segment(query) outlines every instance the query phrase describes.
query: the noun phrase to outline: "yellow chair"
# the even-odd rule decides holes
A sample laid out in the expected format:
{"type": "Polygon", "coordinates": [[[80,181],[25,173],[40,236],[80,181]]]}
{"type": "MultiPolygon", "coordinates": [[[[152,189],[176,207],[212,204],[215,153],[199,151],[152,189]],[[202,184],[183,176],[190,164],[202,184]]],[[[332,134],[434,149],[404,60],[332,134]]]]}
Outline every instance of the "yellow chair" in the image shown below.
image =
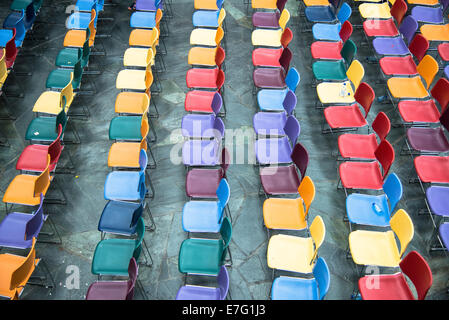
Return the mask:
{"type": "Polygon", "coordinates": [[[5,60],[6,52],[6,51],[3,47],[1,50],[0,65],[0,89],[2,88],[8,76],[8,71],[5,60]]]}
{"type": "Polygon", "coordinates": [[[440,4],[439,0],[407,0],[407,3],[410,5],[418,5],[431,6],[435,6],[440,4]]]}
{"type": "Polygon", "coordinates": [[[251,4],[253,9],[263,9],[276,10],[277,8],[277,0],[251,0],[251,4]]]}
{"type": "Polygon", "coordinates": [[[91,20],[88,26],[90,33],[90,35],[87,34],[86,30],[81,30],[73,29],[68,31],[65,36],[64,41],[64,47],[73,47],[82,48],[88,36],[89,36],[89,45],[90,47],[94,46],[95,36],[96,36],[95,21],[96,13],[95,9],[92,9],[91,14],[91,20]]]}
{"type": "Polygon", "coordinates": [[[151,66],[152,65],[148,64],[145,70],[126,69],[120,71],[116,79],[116,89],[127,89],[132,90],[145,91],[150,88],[153,82],[153,75],[151,70],[151,66]]]}
{"type": "Polygon", "coordinates": [[[153,66],[155,57],[152,48],[128,48],[125,52],[123,60],[124,67],[141,67],[145,68],[149,65],[153,66]]]}
{"type": "Polygon", "coordinates": [[[441,41],[439,42],[449,41],[449,24],[442,25],[438,25],[426,24],[421,26],[420,30],[422,35],[429,41],[441,41]]]}
{"type": "Polygon", "coordinates": [[[217,7],[217,0],[194,0],[194,6],[195,10],[218,10],[221,9],[217,7]]]}
{"type": "Polygon", "coordinates": [[[330,4],[328,0],[304,0],[303,2],[307,7],[310,6],[329,6],[330,4]]]}
{"type": "Polygon", "coordinates": [[[39,176],[35,175],[21,174],[16,176],[11,182],[8,186],[4,195],[3,200],[4,203],[17,204],[31,206],[40,205],[40,196],[41,192],[45,197],[45,195],[50,185],[51,178],[49,171],[50,159],[50,155],[48,155],[46,168],[39,176]]]}
{"type": "Polygon", "coordinates": [[[365,72],[362,64],[358,60],[354,60],[351,64],[346,73],[349,81],[339,82],[323,82],[317,85],[317,94],[319,99],[322,104],[328,104],[332,103],[341,104],[350,104],[355,103],[354,94],[361,82],[364,76],[365,72]]]}
{"type": "Polygon", "coordinates": [[[307,228],[307,217],[310,206],[315,196],[315,187],[310,177],[305,176],[298,188],[299,197],[295,199],[285,198],[269,198],[264,201],[263,208],[263,214],[265,226],[269,229],[300,230],[307,228]]]}
{"type": "Polygon", "coordinates": [[[218,27],[217,29],[211,29],[199,28],[192,30],[190,37],[190,45],[197,45],[213,47],[218,47],[220,44],[224,36],[224,32],[222,28],[218,27]]]}
{"type": "Polygon", "coordinates": [[[268,244],[267,255],[267,263],[269,268],[301,273],[312,273],[314,262],[317,256],[318,250],[325,238],[325,226],[321,216],[316,216],[310,227],[310,231],[311,237],[306,238],[280,234],[271,237],[268,244]]]}
{"type": "Polygon", "coordinates": [[[71,105],[76,94],[73,91],[72,80],[73,82],[73,73],[72,71],[70,80],[68,84],[60,91],[46,91],[41,94],[35,104],[34,103],[33,112],[50,114],[55,115],[59,114],[65,103],[65,112],[67,113],[71,105]],[[63,97],[65,98],[65,102],[64,101],[63,97]]]}
{"type": "Polygon", "coordinates": [[[154,29],[133,29],[129,37],[129,46],[134,47],[144,47],[149,48],[150,46],[153,50],[154,54],[156,54],[156,48],[158,44],[159,40],[159,36],[160,32],[157,28],[152,28],[154,29]]]}
{"type": "Polygon", "coordinates": [[[378,3],[363,3],[359,6],[359,10],[362,17],[366,19],[390,19],[392,18],[390,10],[390,3],[394,4],[394,1],[390,0],[388,2],[378,3]]]}
{"type": "Polygon", "coordinates": [[[281,47],[281,38],[283,33],[290,18],[290,14],[288,10],[284,9],[279,19],[279,23],[280,29],[257,29],[252,32],[252,42],[253,46],[281,47]]]}
{"type": "Polygon", "coordinates": [[[390,225],[392,230],[386,231],[375,231],[357,230],[350,233],[349,238],[349,246],[352,258],[356,264],[363,265],[369,265],[387,267],[398,267],[402,256],[413,237],[414,233],[414,228],[412,220],[404,210],[400,208],[390,220],[390,225]],[[400,243],[400,251],[397,245],[395,235],[396,235],[400,243]]]}

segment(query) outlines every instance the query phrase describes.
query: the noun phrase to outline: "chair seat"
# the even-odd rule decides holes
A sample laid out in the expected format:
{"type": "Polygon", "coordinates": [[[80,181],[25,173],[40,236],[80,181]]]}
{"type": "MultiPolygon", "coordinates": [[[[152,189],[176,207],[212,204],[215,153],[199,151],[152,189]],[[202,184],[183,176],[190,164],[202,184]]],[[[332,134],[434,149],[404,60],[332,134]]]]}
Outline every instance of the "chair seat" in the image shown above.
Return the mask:
{"type": "Polygon", "coordinates": [[[216,191],[220,182],[223,177],[223,173],[222,169],[193,169],[189,170],[186,176],[186,185],[185,187],[187,196],[195,198],[217,198],[216,191]]]}
{"type": "Polygon", "coordinates": [[[219,11],[199,10],[198,10],[193,13],[192,18],[192,22],[194,27],[203,27],[218,28],[218,23],[219,11]]]}
{"type": "Polygon", "coordinates": [[[187,71],[186,79],[187,87],[190,88],[210,88],[212,89],[217,87],[217,80],[219,69],[215,68],[216,69],[210,69],[192,68],[187,71]]]}
{"type": "Polygon", "coordinates": [[[136,224],[132,225],[134,212],[138,209],[140,205],[139,203],[116,201],[108,201],[103,210],[98,224],[98,230],[102,232],[109,233],[124,235],[130,236],[136,233],[136,224]]]}
{"type": "Polygon", "coordinates": [[[404,276],[402,273],[398,273],[394,274],[370,276],[365,276],[359,279],[359,290],[363,300],[415,300],[414,296],[410,289],[404,276]],[[375,288],[368,286],[373,283],[377,284],[375,288]]]}
{"type": "Polygon", "coordinates": [[[212,275],[218,275],[221,267],[221,260],[224,248],[222,240],[202,239],[191,238],[183,241],[180,248],[178,265],[180,273],[212,275]]]}
{"type": "Polygon", "coordinates": [[[411,5],[419,5],[434,6],[439,4],[439,1],[437,0],[407,0],[407,3],[411,5]]]}
{"type": "Polygon", "coordinates": [[[265,89],[261,89],[257,94],[257,99],[259,107],[262,111],[285,111],[283,105],[284,100],[287,93],[288,89],[279,90],[265,89]]]}
{"type": "Polygon", "coordinates": [[[268,244],[267,255],[267,263],[269,268],[293,272],[304,273],[312,273],[312,264],[311,264],[314,252],[314,245],[311,237],[306,238],[279,234],[271,237],[268,244]]]}
{"type": "Polygon", "coordinates": [[[145,47],[147,48],[152,47],[154,40],[154,35],[151,29],[133,29],[130,34],[129,39],[129,45],[132,46],[145,47]]]}
{"type": "Polygon", "coordinates": [[[104,186],[104,198],[107,200],[112,200],[135,201],[140,200],[144,197],[139,190],[141,178],[140,172],[134,171],[114,171],[109,173],[106,179],[104,186]]]}
{"type": "Polygon", "coordinates": [[[443,217],[449,216],[449,187],[437,186],[430,186],[426,191],[426,195],[427,201],[431,209],[432,213],[441,216],[445,216],[443,217]]]}
{"type": "MultiPolygon", "coordinates": [[[[70,15],[66,21],[66,28],[69,29],[80,29],[84,30],[88,27],[91,20],[91,13],[89,12],[75,12],[70,15]]],[[[96,20],[95,18],[94,25],[96,28],[96,20]]]]}
{"type": "Polygon", "coordinates": [[[359,159],[369,159],[374,160],[375,156],[374,152],[378,146],[377,140],[375,134],[363,135],[365,134],[343,134],[338,137],[338,146],[340,155],[344,158],[359,159]]]}
{"type": "Polygon", "coordinates": [[[280,67],[280,64],[279,60],[282,54],[283,50],[282,48],[278,49],[266,48],[256,48],[252,53],[252,61],[254,66],[276,67],[280,67]]]}
{"type": "Polygon", "coordinates": [[[139,92],[135,92],[123,91],[125,92],[120,92],[117,96],[115,103],[115,113],[120,113],[142,115],[147,110],[150,102],[150,96],[146,93],[139,92]]]}
{"type": "MultiPolygon", "coordinates": [[[[16,169],[19,170],[39,172],[43,172],[46,168],[47,162],[48,150],[49,146],[47,145],[32,144],[25,147],[18,159],[16,166],[16,169]]],[[[60,152],[50,163],[49,170],[52,171],[54,170],[59,160],[61,154],[60,152]]]]}
{"type": "MultiPolygon", "coordinates": [[[[46,83],[46,88],[49,89],[63,89],[69,83],[71,78],[71,74],[73,73],[73,69],[61,68],[60,69],[56,69],[51,71],[47,78],[46,83]]],[[[73,89],[79,89],[81,82],[81,78],[77,79],[74,78],[72,82],[73,89]]]]}
{"type": "MultiPolygon", "coordinates": [[[[8,41],[12,38],[13,34],[12,30],[10,29],[0,29],[0,47],[5,47],[8,41]]],[[[22,46],[22,43],[25,36],[25,33],[21,39],[17,38],[17,34],[16,37],[15,44],[18,48],[22,46]]]]}
{"type": "Polygon", "coordinates": [[[20,256],[12,254],[4,253],[6,254],[0,254],[0,264],[2,267],[2,272],[0,275],[0,296],[14,298],[15,294],[19,295],[25,286],[34,271],[35,267],[38,263],[40,259],[35,259],[29,271],[24,277],[23,282],[17,284],[17,288],[12,290],[10,288],[12,274],[26,261],[27,257],[20,256]]]}
{"type": "Polygon", "coordinates": [[[271,293],[271,300],[319,300],[319,292],[316,280],[281,276],[281,277],[276,278],[273,282],[271,293]]]}
{"type": "Polygon", "coordinates": [[[281,47],[281,45],[282,29],[277,29],[273,30],[267,29],[257,29],[252,32],[252,37],[251,35],[253,47],[254,46],[276,47],[274,48],[281,47]]]}
{"type": "Polygon", "coordinates": [[[342,81],[347,79],[346,70],[345,64],[344,64],[343,60],[333,61],[327,61],[317,61],[313,63],[312,68],[313,73],[316,80],[320,81],[333,80],[338,81],[342,81]]]}
{"type": "Polygon", "coordinates": [[[446,66],[444,69],[444,74],[447,80],[448,78],[449,80],[449,66],[446,66]]]}
{"type": "Polygon", "coordinates": [[[335,24],[317,23],[313,25],[312,29],[313,37],[316,40],[329,41],[341,41],[341,39],[339,33],[341,28],[341,24],[339,23],[335,24]]]}
{"type": "MultiPolygon", "coordinates": [[[[123,65],[126,66],[131,66],[147,68],[148,53],[148,49],[146,48],[133,48],[135,47],[126,49],[123,60],[123,65]]],[[[154,63],[155,62],[151,63],[153,65],[154,63]]]]}
{"type": "Polygon", "coordinates": [[[252,16],[252,22],[254,27],[257,28],[279,28],[279,22],[280,14],[277,10],[276,12],[254,12],[252,16]]]}
{"type": "Polygon", "coordinates": [[[414,122],[435,123],[439,123],[440,113],[434,101],[434,100],[419,101],[413,100],[401,100],[398,105],[398,109],[402,118],[406,122],[414,122]]]}
{"type": "Polygon", "coordinates": [[[285,112],[259,112],[254,115],[253,120],[253,126],[257,135],[281,136],[285,135],[284,129],[285,123],[286,125],[287,116],[285,112]]]}
{"type": "Polygon", "coordinates": [[[376,3],[362,3],[359,7],[360,14],[361,14],[364,19],[388,19],[392,18],[390,11],[390,7],[388,2],[385,2],[380,4],[376,3]]]}
{"type": "Polygon", "coordinates": [[[324,111],[325,118],[331,129],[338,128],[362,127],[367,125],[366,120],[359,108],[358,104],[354,104],[349,106],[335,106],[327,107],[324,111]]]}
{"type": "Polygon", "coordinates": [[[374,231],[357,230],[349,233],[349,245],[352,257],[355,263],[361,265],[367,265],[389,267],[398,267],[400,260],[399,252],[393,231],[380,232],[374,231]]]}
{"type": "MultiPolygon", "coordinates": [[[[3,197],[3,202],[8,203],[22,204],[24,205],[35,206],[40,204],[40,194],[35,195],[34,192],[36,181],[38,177],[37,175],[20,174],[20,175],[15,176],[8,186],[3,197]]],[[[45,187],[42,193],[45,195],[50,184],[49,182],[45,187]]]]}
{"type": "Polygon", "coordinates": [[[139,168],[139,157],[141,149],[141,143],[139,142],[134,143],[130,142],[117,142],[113,143],[109,151],[108,158],[108,167],[133,168],[139,168]]]}
{"type": "Polygon", "coordinates": [[[17,248],[24,249],[31,248],[33,241],[33,237],[37,237],[42,226],[43,222],[38,227],[34,235],[31,235],[30,240],[25,240],[26,230],[26,226],[28,222],[33,216],[33,214],[22,213],[16,212],[12,212],[5,216],[5,218],[1,221],[0,226],[0,247],[17,248]]]}
{"type": "Polygon", "coordinates": [[[32,3],[32,0],[13,0],[10,6],[10,10],[17,11],[25,10],[27,6],[31,3],[32,3]]]}
{"type": "Polygon", "coordinates": [[[300,178],[297,173],[295,165],[288,165],[290,166],[267,167],[262,167],[259,174],[261,180],[262,186],[265,192],[270,195],[293,194],[297,194],[300,183],[300,178]]]}
{"type": "Polygon", "coordinates": [[[436,128],[430,128],[412,127],[407,130],[407,138],[412,148],[421,152],[445,152],[449,151],[449,142],[446,137],[444,133],[444,129],[442,127],[436,128]]]}
{"type": "Polygon", "coordinates": [[[449,157],[435,156],[419,156],[414,159],[415,168],[419,178],[424,182],[435,183],[449,183],[449,157]]]}
{"type": "Polygon", "coordinates": [[[76,5],[76,9],[79,11],[86,11],[90,12],[94,3],[97,2],[96,5],[96,9],[99,9],[97,10],[102,11],[104,6],[95,0],[77,0],[76,5]]]}
{"type": "Polygon", "coordinates": [[[176,300],[221,300],[220,289],[218,288],[205,287],[201,286],[186,285],[181,287],[178,291],[176,296],[176,300]]]}
{"type": "Polygon", "coordinates": [[[304,205],[301,198],[294,199],[274,198],[269,198],[264,201],[263,210],[264,224],[269,229],[294,230],[302,230],[308,227],[303,211],[299,208],[304,205]]]}
{"type": "Polygon", "coordinates": [[[281,137],[283,138],[260,139],[256,140],[255,144],[255,148],[256,156],[258,162],[263,165],[283,163],[292,163],[291,156],[292,149],[287,137],[281,137]]]}
{"type": "Polygon", "coordinates": [[[416,65],[413,59],[410,55],[403,57],[384,57],[378,61],[382,70],[386,75],[413,75],[418,73],[416,65]]]}
{"type": "Polygon", "coordinates": [[[141,125],[142,117],[138,116],[117,116],[111,120],[109,128],[109,140],[125,140],[140,141],[142,140],[141,129],[141,125]]]}
{"type": "Polygon", "coordinates": [[[97,244],[92,261],[91,272],[95,275],[105,275],[128,276],[128,271],[129,261],[133,256],[134,248],[135,250],[136,241],[127,239],[105,239],[107,240],[102,240],[97,244]]]}
{"type": "Polygon", "coordinates": [[[395,77],[388,79],[387,84],[389,90],[393,97],[398,99],[411,98],[417,98],[415,99],[425,98],[429,96],[428,92],[424,85],[419,76],[415,76],[417,77],[405,78],[395,77]]]}
{"type": "Polygon", "coordinates": [[[443,43],[439,45],[438,46],[438,52],[442,60],[446,62],[449,61],[449,43],[443,43]]]}
{"type": "Polygon", "coordinates": [[[343,162],[339,168],[339,172],[342,183],[345,188],[356,189],[367,189],[378,190],[382,189],[383,182],[383,178],[380,170],[379,165],[375,160],[371,162],[343,162]]]}
{"type": "MultiPolygon", "coordinates": [[[[21,11],[13,11],[9,13],[9,14],[4,20],[3,24],[3,28],[10,29],[14,28],[20,20],[22,18],[22,14],[21,11]]],[[[26,14],[24,20],[23,18],[23,23],[26,31],[28,31],[32,26],[35,20],[35,16],[29,19],[28,20],[26,14]]],[[[21,43],[22,42],[25,36],[25,34],[23,34],[20,39],[21,43]]],[[[17,39],[16,37],[16,41],[17,43],[17,39]]]]}
{"type": "Polygon", "coordinates": [[[198,28],[193,30],[192,31],[190,35],[190,45],[200,45],[212,47],[217,47],[216,38],[217,29],[198,28]]]}
{"type": "Polygon", "coordinates": [[[193,90],[186,93],[185,104],[185,110],[188,112],[196,112],[213,113],[212,107],[212,103],[214,96],[216,92],[210,91],[193,90]]]}
{"type": "Polygon", "coordinates": [[[440,24],[444,22],[443,16],[443,12],[440,7],[434,7],[418,6],[414,6],[411,11],[411,15],[419,22],[436,24],[440,24]]]}
{"type": "Polygon", "coordinates": [[[131,15],[130,22],[130,27],[133,28],[142,28],[151,29],[155,27],[156,27],[156,11],[136,11],[131,15]]]}
{"type": "Polygon", "coordinates": [[[316,41],[314,42],[313,42],[311,46],[311,50],[312,58],[315,59],[321,59],[338,60],[342,59],[341,52],[343,45],[341,41],[336,42],[316,41]]]}
{"type": "Polygon", "coordinates": [[[354,93],[351,85],[349,81],[346,81],[342,83],[323,82],[317,85],[317,94],[320,101],[324,104],[336,103],[343,104],[351,104],[355,102],[354,97],[354,93]],[[346,90],[346,95],[342,95],[340,94],[346,90]]]}
{"type": "Polygon", "coordinates": [[[128,89],[139,90],[143,91],[147,89],[145,79],[146,74],[146,70],[125,69],[120,71],[116,79],[116,89],[128,89]]]}
{"type": "Polygon", "coordinates": [[[348,218],[351,223],[365,225],[385,227],[390,226],[390,216],[387,198],[385,194],[379,195],[371,195],[352,193],[346,199],[346,209],[348,218]]]}
{"type": "Polygon", "coordinates": [[[182,156],[184,165],[193,166],[213,166],[219,164],[219,146],[218,142],[214,139],[210,140],[188,140],[184,142],[182,149],[182,156]]]}
{"type": "Polygon", "coordinates": [[[191,65],[211,66],[216,66],[216,54],[217,48],[201,47],[200,47],[194,46],[196,47],[192,47],[189,51],[188,58],[188,63],[191,65]]]}
{"type": "Polygon", "coordinates": [[[404,55],[409,54],[409,50],[407,46],[401,37],[396,37],[392,38],[388,37],[376,37],[373,41],[373,46],[378,55],[404,55]]]}
{"type": "MultiPolygon", "coordinates": [[[[63,42],[64,47],[75,47],[82,48],[86,39],[86,31],[84,30],[69,30],[66,34],[64,40],[64,44],[63,42]]],[[[94,41],[91,39],[89,39],[89,45],[91,48],[94,44],[94,41]]]]}
{"type": "Polygon", "coordinates": [[[91,284],[88,289],[86,296],[86,300],[126,300],[126,296],[128,292],[128,281],[98,281],[91,284]]]}
{"type": "Polygon", "coordinates": [[[158,9],[163,9],[163,1],[160,1],[157,7],[156,6],[156,0],[140,0],[136,1],[136,10],[139,11],[155,11],[158,9]]]}
{"type": "Polygon", "coordinates": [[[281,89],[285,87],[285,75],[283,69],[279,68],[256,68],[253,73],[253,79],[255,87],[264,88],[277,89],[281,89]]]}
{"type": "Polygon", "coordinates": [[[56,117],[38,117],[31,120],[30,124],[28,125],[25,137],[26,140],[50,141],[54,141],[57,138],[58,134],[56,130],[56,117]]]}
{"type": "Polygon", "coordinates": [[[220,208],[218,201],[198,201],[194,200],[186,203],[183,208],[182,217],[182,222],[183,230],[187,232],[205,232],[218,233],[220,229],[221,223],[222,208],[220,208]]]}
{"type": "Polygon", "coordinates": [[[365,33],[368,37],[377,37],[381,36],[390,37],[395,37],[399,35],[399,32],[393,19],[380,20],[378,19],[369,19],[363,22],[363,26],[365,33]]]}
{"type": "Polygon", "coordinates": [[[439,230],[439,234],[442,241],[447,251],[449,247],[449,223],[444,223],[440,225],[439,230]]]}
{"type": "Polygon", "coordinates": [[[441,41],[441,42],[445,41],[449,41],[449,24],[442,25],[438,25],[426,24],[422,26],[421,26],[420,30],[423,36],[429,41],[441,41]]]}
{"type": "Polygon", "coordinates": [[[221,9],[217,7],[217,1],[215,0],[194,0],[194,6],[195,10],[216,10],[221,9]]]}
{"type": "Polygon", "coordinates": [[[183,137],[196,138],[215,138],[221,139],[224,135],[224,129],[220,131],[214,129],[215,116],[211,114],[186,114],[182,119],[181,128],[183,137]]]}
{"type": "Polygon", "coordinates": [[[305,8],[305,15],[308,21],[313,22],[332,22],[336,20],[336,17],[333,11],[330,6],[326,5],[325,7],[319,6],[309,6],[305,8]]]}
{"type": "Polygon", "coordinates": [[[329,6],[329,1],[327,0],[304,0],[304,4],[307,6],[329,6]]]}
{"type": "MultiPolygon", "coordinates": [[[[55,64],[57,67],[74,68],[75,65],[79,59],[78,58],[78,48],[73,48],[67,47],[69,48],[63,48],[63,49],[59,51],[57,58],[56,56],[55,64]]],[[[83,68],[87,65],[88,61],[88,57],[87,59],[82,59],[81,63],[81,67],[83,68]]]]}

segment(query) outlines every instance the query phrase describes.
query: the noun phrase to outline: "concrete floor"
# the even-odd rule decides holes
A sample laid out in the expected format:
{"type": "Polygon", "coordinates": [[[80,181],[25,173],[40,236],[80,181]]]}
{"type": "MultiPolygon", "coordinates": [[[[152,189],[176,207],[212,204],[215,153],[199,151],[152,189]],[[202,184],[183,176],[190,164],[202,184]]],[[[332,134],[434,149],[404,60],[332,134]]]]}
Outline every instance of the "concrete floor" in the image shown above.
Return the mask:
{"type": "MultiPolygon", "coordinates": [[[[112,37],[97,41],[96,46],[103,44],[107,52],[106,57],[91,57],[91,67],[102,65],[103,74],[94,78],[99,93],[91,97],[77,97],[73,106],[88,105],[91,114],[90,121],[73,120],[82,140],[81,145],[68,145],[63,154],[62,165],[67,161],[66,153],[70,153],[76,165],[76,175],[57,175],[68,200],[67,205],[45,205],[45,211],[51,215],[62,235],[63,245],[37,244],[37,255],[45,259],[56,282],[56,287],[51,294],[43,288],[28,286],[21,299],[84,299],[89,284],[97,278],[90,271],[93,252],[100,238],[97,223],[106,202],[103,197],[104,180],[108,173],[107,156],[111,143],[108,139],[109,122],[114,116],[114,102],[118,92],[115,88],[115,79],[122,66],[122,56],[128,46],[128,37],[130,33],[128,2],[122,1],[117,7],[107,7],[104,14],[116,18],[113,23],[99,22],[98,33],[112,32],[112,37]],[[79,268],[80,288],[67,288],[74,266],[79,268]]],[[[185,75],[189,67],[187,61],[193,4],[191,0],[173,0],[174,19],[169,20],[171,34],[166,40],[168,53],[165,57],[167,72],[162,75],[163,94],[155,98],[161,115],[155,122],[159,140],[152,146],[159,166],[150,172],[157,193],[151,207],[158,229],[145,237],[154,259],[153,268],[140,267],[139,277],[150,299],[173,299],[185,279],[177,267],[179,246],[186,237],[181,225],[181,212],[186,199],[184,190],[185,172],[182,165],[173,165],[170,160],[170,153],[180,135],[171,133],[180,127],[184,113],[185,75]]],[[[296,113],[301,126],[300,142],[309,150],[310,162],[307,173],[315,182],[317,194],[310,213],[312,217],[322,215],[326,225],[326,239],[318,254],[325,258],[331,271],[331,284],[327,299],[349,299],[358,279],[352,260],[346,258],[349,229],[343,218],[345,214],[345,192],[336,189],[338,178],[336,162],[331,153],[337,149],[337,136],[320,134],[323,112],[315,109],[316,93],[311,87],[311,58],[309,48],[312,41],[311,33],[300,33],[298,25],[297,1],[291,0],[287,5],[293,15],[289,25],[295,35],[290,47],[294,55],[292,63],[301,73],[301,82],[296,92],[298,99],[296,113]]],[[[267,238],[262,216],[262,198],[258,196],[259,176],[249,160],[244,164],[231,165],[227,175],[231,190],[230,206],[234,219],[233,238],[230,244],[235,264],[230,270],[232,299],[267,299],[272,281],[272,274],[266,263],[267,238]]],[[[17,121],[1,121],[0,134],[9,140],[10,148],[0,147],[0,197],[16,174],[15,163],[25,145],[24,136],[28,124],[33,117],[32,106],[45,88],[45,79],[54,66],[55,57],[61,48],[66,30],[63,25],[66,18],[65,7],[51,5],[60,2],[46,0],[40,16],[41,20],[56,23],[36,29],[38,36],[47,33],[50,40],[36,43],[26,41],[25,48],[41,51],[42,57],[19,57],[16,64],[18,70],[32,69],[33,76],[19,78],[26,94],[23,99],[11,98],[10,112],[17,117],[17,121]]],[[[226,0],[225,7],[227,11],[226,90],[225,97],[228,113],[225,122],[226,128],[252,132],[252,118],[258,107],[251,92],[252,70],[251,19],[245,16],[242,1],[226,0]]],[[[446,284],[449,277],[448,258],[442,253],[428,253],[427,247],[432,231],[429,216],[417,216],[417,210],[424,205],[422,193],[417,185],[409,185],[407,180],[415,174],[410,157],[398,155],[403,142],[403,129],[393,129],[388,139],[395,147],[397,154],[392,170],[399,175],[404,185],[404,197],[397,207],[406,209],[413,219],[416,233],[407,251],[417,250],[427,259],[433,272],[434,282],[428,295],[428,299],[447,299],[446,284]]],[[[377,97],[384,94],[384,85],[375,83],[379,76],[378,65],[366,63],[365,57],[371,55],[370,46],[360,46],[363,30],[355,29],[353,38],[359,47],[358,58],[367,70],[364,80],[374,87],[377,97]]],[[[398,119],[391,105],[382,105],[375,103],[368,118],[370,124],[379,111],[386,111],[394,123],[398,119]]],[[[9,2],[2,0],[0,4],[0,22],[7,16],[9,2]]],[[[359,23],[359,14],[354,12],[351,22],[359,23]]],[[[247,148],[248,140],[235,142],[247,148]]],[[[0,218],[4,218],[5,212],[2,206],[0,218]]],[[[137,293],[136,300],[142,296],[137,293]]]]}

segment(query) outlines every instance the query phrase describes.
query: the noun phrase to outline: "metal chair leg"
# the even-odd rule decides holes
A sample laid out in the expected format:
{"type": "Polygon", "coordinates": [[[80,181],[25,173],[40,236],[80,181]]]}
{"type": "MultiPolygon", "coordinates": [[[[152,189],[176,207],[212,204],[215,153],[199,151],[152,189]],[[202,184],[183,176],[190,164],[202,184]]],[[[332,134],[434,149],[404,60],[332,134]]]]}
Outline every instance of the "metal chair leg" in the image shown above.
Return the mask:
{"type": "Polygon", "coordinates": [[[151,225],[146,227],[146,230],[152,232],[156,230],[156,225],[154,220],[148,203],[146,203],[146,208],[147,214],[150,220],[151,224],[151,225]]]}

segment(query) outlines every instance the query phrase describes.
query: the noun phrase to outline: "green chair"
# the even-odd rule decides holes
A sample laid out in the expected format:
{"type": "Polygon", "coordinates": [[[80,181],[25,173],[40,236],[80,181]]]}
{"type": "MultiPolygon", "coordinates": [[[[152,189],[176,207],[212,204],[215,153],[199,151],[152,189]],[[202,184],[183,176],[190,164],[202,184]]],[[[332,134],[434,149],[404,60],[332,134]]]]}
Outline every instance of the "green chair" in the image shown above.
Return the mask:
{"type": "Polygon", "coordinates": [[[225,263],[227,253],[230,253],[229,265],[232,265],[232,257],[229,248],[229,244],[231,240],[232,232],[232,226],[228,218],[224,217],[221,228],[220,229],[221,239],[209,239],[191,238],[184,240],[181,246],[179,254],[178,267],[180,272],[188,274],[211,275],[217,276],[221,268],[225,263]]]}
{"type": "Polygon", "coordinates": [[[112,119],[110,123],[109,132],[109,140],[120,140],[137,141],[141,141],[143,137],[141,131],[142,120],[142,116],[117,116],[112,119]]]}
{"type": "Polygon", "coordinates": [[[81,53],[81,66],[83,69],[88,65],[90,54],[89,37],[90,39],[90,30],[88,27],[86,30],[86,40],[84,43],[83,48],[65,47],[64,49],[60,50],[56,59],[55,65],[58,67],[69,68],[73,68],[78,61],[80,57],[80,51],[81,53]]]}
{"type": "Polygon", "coordinates": [[[43,0],[13,0],[12,4],[10,5],[10,9],[14,11],[16,11],[25,10],[27,6],[32,2],[36,13],[40,10],[41,6],[42,6],[43,0]]]}
{"type": "Polygon", "coordinates": [[[83,69],[81,65],[82,60],[81,51],[82,50],[78,50],[78,59],[75,64],[73,69],[69,68],[59,68],[51,71],[47,78],[46,83],[46,88],[51,89],[57,89],[62,90],[70,82],[71,76],[72,71],[73,73],[73,78],[72,85],[74,90],[79,90],[80,88],[83,73],[83,69]]]}
{"type": "Polygon", "coordinates": [[[142,252],[143,246],[147,254],[151,261],[149,264],[145,251],[143,254],[145,258],[147,267],[152,265],[152,259],[147,247],[144,239],[145,227],[142,216],[137,223],[136,232],[137,236],[136,239],[129,239],[117,238],[101,240],[96,246],[92,262],[91,269],[92,273],[99,276],[104,275],[127,276],[128,272],[129,261],[133,256],[137,262],[142,252]]]}

